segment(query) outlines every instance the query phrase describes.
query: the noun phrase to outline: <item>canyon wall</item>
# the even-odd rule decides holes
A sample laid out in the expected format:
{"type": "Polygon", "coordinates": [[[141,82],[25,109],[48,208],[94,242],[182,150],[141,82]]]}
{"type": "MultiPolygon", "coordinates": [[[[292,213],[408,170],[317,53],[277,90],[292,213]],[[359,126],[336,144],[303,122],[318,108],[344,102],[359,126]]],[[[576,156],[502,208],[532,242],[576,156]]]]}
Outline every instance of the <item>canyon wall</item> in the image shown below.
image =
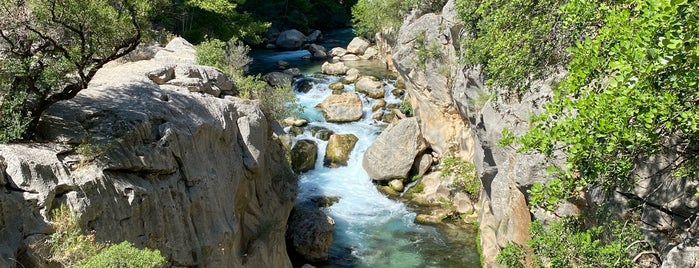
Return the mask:
{"type": "Polygon", "coordinates": [[[274,123],[262,113],[257,103],[231,96],[235,91],[231,82],[218,69],[196,65],[194,48],[183,39],[176,38],[151,59],[124,63],[111,63],[99,71],[89,86],[73,99],[56,104],[42,118],[41,134],[45,140],[33,143],[0,145],[0,254],[0,267],[40,267],[50,265],[35,249],[52,231],[48,222],[54,209],[66,205],[79,216],[79,223],[83,230],[94,234],[97,241],[116,243],[127,239],[138,247],[158,248],[173,267],[291,267],[285,244],[286,223],[298,191],[296,179],[288,165],[274,123]]]}

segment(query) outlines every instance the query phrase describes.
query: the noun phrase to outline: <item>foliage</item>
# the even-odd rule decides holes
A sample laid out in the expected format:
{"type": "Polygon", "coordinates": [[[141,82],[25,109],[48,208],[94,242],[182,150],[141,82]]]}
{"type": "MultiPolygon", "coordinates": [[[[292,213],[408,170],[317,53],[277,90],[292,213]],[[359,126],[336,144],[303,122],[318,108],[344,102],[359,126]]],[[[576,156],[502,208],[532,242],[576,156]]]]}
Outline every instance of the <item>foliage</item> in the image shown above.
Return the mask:
{"type": "Polygon", "coordinates": [[[419,2],[419,0],[409,0],[405,1],[395,0],[358,0],[356,4],[352,8],[353,22],[355,29],[355,33],[359,36],[365,36],[370,37],[379,32],[392,29],[395,31],[402,25],[403,16],[408,13],[413,6],[419,2]]]}
{"type": "Polygon", "coordinates": [[[109,246],[102,250],[97,254],[90,257],[76,267],[80,268],[83,267],[87,268],[90,267],[117,268],[125,267],[142,268],[148,268],[165,267],[166,263],[165,259],[158,250],[144,249],[135,248],[129,241],[123,241],[122,243],[109,246]]]}
{"type": "Polygon", "coordinates": [[[501,133],[501,137],[498,141],[498,145],[501,145],[499,146],[504,147],[512,145],[515,141],[516,138],[514,134],[508,129],[510,128],[504,127],[501,133]]]}
{"type": "Polygon", "coordinates": [[[546,105],[544,113],[533,118],[533,128],[518,140],[526,150],[534,150],[550,156],[555,149],[560,149],[568,156],[566,165],[557,169],[557,185],[543,185],[540,192],[547,193],[548,203],[574,196],[576,192],[596,187],[610,191],[618,187],[629,188],[637,181],[631,174],[642,160],[657,154],[677,155],[672,164],[663,169],[677,176],[695,177],[699,172],[699,48],[699,3],[682,0],[634,0],[618,1],[613,5],[591,1],[576,0],[563,7],[565,11],[572,12],[570,21],[599,21],[598,17],[602,17],[602,26],[597,29],[594,36],[588,37],[569,49],[573,57],[566,77],[555,90],[552,102],[546,105]],[[580,10],[599,10],[592,18],[580,17],[587,13],[580,10]]]}
{"type": "Polygon", "coordinates": [[[58,101],[69,99],[86,87],[97,71],[108,62],[123,56],[134,50],[140,41],[153,5],[160,0],[123,0],[107,1],[85,0],[28,0],[24,1],[0,0],[0,57],[2,61],[0,68],[0,91],[1,106],[0,124],[3,128],[0,140],[5,142],[32,135],[38,124],[40,117],[47,108],[58,101]]]}
{"type": "Polygon", "coordinates": [[[198,43],[208,38],[215,38],[223,40],[228,40],[234,38],[240,39],[250,43],[258,43],[262,41],[260,34],[264,33],[269,27],[270,23],[261,21],[256,15],[240,10],[239,4],[246,1],[236,0],[170,0],[166,3],[159,6],[161,10],[158,17],[154,18],[154,22],[157,26],[162,27],[194,43],[198,43]]]}
{"type": "Polygon", "coordinates": [[[51,254],[50,259],[59,263],[66,267],[142,267],[146,268],[163,267],[166,263],[159,251],[146,249],[136,249],[129,242],[125,241],[117,245],[108,245],[96,242],[95,243],[93,234],[84,234],[81,229],[78,222],[78,217],[65,206],[52,211],[51,226],[54,230],[47,242],[51,250],[51,254]]]}
{"type": "Polygon", "coordinates": [[[265,21],[268,21],[282,28],[294,28],[303,31],[308,31],[311,29],[324,29],[345,27],[350,20],[350,10],[357,0],[316,0],[312,1],[298,0],[267,0],[265,1],[245,1],[239,5],[242,9],[251,13],[265,21]]]}
{"type": "Polygon", "coordinates": [[[571,33],[570,28],[563,27],[558,9],[566,1],[550,0],[533,1],[529,0],[512,1],[508,0],[464,0],[456,2],[458,14],[464,23],[466,33],[461,42],[462,48],[462,57],[468,65],[482,65],[488,84],[503,87],[509,90],[505,94],[516,96],[527,90],[531,81],[544,77],[555,69],[559,65],[565,64],[568,58],[564,49],[571,44],[571,33]]]}
{"type": "Polygon", "coordinates": [[[52,212],[51,225],[55,232],[49,237],[48,244],[51,249],[51,255],[50,259],[68,267],[78,264],[82,260],[98,253],[104,246],[94,242],[94,235],[91,234],[87,235],[83,234],[78,223],[78,219],[76,215],[71,212],[66,206],[62,206],[52,212]]]}
{"type": "Polygon", "coordinates": [[[409,117],[414,116],[414,111],[412,106],[410,102],[409,101],[404,99],[399,106],[399,110],[404,114],[409,117]]]}
{"type": "Polygon", "coordinates": [[[196,46],[196,55],[198,64],[213,66],[218,68],[231,77],[240,97],[259,100],[262,110],[268,115],[278,120],[294,115],[300,112],[300,107],[296,101],[296,97],[290,84],[281,86],[270,86],[265,82],[260,79],[259,75],[255,76],[245,75],[248,65],[252,60],[247,54],[249,51],[249,47],[234,39],[232,39],[225,43],[217,39],[212,39],[201,43],[196,46]]]}
{"type": "Polygon", "coordinates": [[[531,239],[528,243],[535,252],[534,261],[538,266],[557,267],[633,267],[632,259],[630,254],[640,251],[641,243],[635,243],[642,235],[638,226],[617,221],[609,221],[603,225],[586,228],[581,218],[564,217],[557,221],[551,222],[546,226],[539,221],[535,221],[530,225],[531,239]]]}
{"type": "Polygon", "coordinates": [[[496,259],[497,262],[509,268],[524,268],[525,266],[524,264],[526,253],[523,246],[512,242],[508,242],[508,244],[497,254],[496,259]]]}
{"type": "Polygon", "coordinates": [[[474,164],[466,161],[458,157],[447,157],[442,160],[441,167],[441,177],[449,177],[453,179],[451,187],[456,190],[463,191],[469,195],[472,200],[477,200],[481,187],[481,182],[477,176],[474,164]]]}
{"type": "Polygon", "coordinates": [[[420,70],[425,70],[428,60],[438,59],[441,54],[442,47],[440,43],[436,40],[432,40],[428,42],[426,39],[426,34],[423,32],[416,36],[413,48],[414,48],[416,54],[415,63],[420,70]]]}
{"type": "Polygon", "coordinates": [[[80,156],[80,161],[79,165],[83,165],[90,161],[91,161],[107,152],[112,149],[116,146],[113,142],[105,143],[99,143],[92,139],[85,139],[76,147],[76,151],[80,156]]]}

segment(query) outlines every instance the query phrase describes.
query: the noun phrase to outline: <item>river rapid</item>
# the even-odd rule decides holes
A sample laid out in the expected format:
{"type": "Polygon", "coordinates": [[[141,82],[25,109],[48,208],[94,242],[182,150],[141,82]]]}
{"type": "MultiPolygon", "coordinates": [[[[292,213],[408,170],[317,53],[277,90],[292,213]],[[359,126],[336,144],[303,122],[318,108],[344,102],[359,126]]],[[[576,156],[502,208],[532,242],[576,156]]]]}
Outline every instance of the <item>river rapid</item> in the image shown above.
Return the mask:
{"type": "MultiPolygon", "coordinates": [[[[475,243],[475,228],[468,226],[459,226],[443,224],[433,226],[414,223],[416,213],[420,208],[412,207],[401,202],[387,197],[378,191],[376,187],[362,167],[362,158],[365,151],[387,125],[371,119],[371,107],[375,100],[360,94],[363,104],[363,116],[360,121],[348,123],[334,123],[326,122],[321,111],[315,106],[333,93],[327,85],[339,81],[342,77],[319,74],[319,67],[323,62],[313,62],[301,59],[308,51],[275,52],[267,51],[258,51],[253,53],[256,62],[267,67],[256,66],[260,71],[280,60],[290,62],[292,67],[300,68],[304,76],[296,80],[304,79],[310,81],[311,89],[305,93],[295,90],[298,101],[303,107],[303,112],[298,116],[309,121],[303,133],[293,138],[293,143],[303,139],[315,141],[318,145],[318,154],[315,169],[299,175],[300,193],[297,200],[299,204],[309,202],[310,198],[320,196],[328,196],[339,197],[339,201],[322,210],[335,220],[334,240],[330,250],[330,260],[325,263],[314,263],[318,267],[481,267],[475,243]],[[347,166],[332,168],[322,166],[327,142],[315,137],[310,130],[314,129],[323,128],[338,134],[352,133],[359,138],[352,152],[347,166]]],[[[347,65],[359,69],[363,75],[374,75],[385,81],[385,102],[399,104],[402,100],[391,93],[395,81],[379,62],[364,62],[347,63],[347,65]]],[[[354,92],[354,85],[345,85],[344,91],[354,92]]]]}

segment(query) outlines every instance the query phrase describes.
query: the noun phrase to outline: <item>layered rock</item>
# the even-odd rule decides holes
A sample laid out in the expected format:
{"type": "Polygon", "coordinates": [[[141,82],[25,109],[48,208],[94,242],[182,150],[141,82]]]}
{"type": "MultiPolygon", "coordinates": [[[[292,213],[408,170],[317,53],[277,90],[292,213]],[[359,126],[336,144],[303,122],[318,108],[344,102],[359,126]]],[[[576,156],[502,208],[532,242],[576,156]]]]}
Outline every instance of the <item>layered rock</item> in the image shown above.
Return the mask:
{"type": "Polygon", "coordinates": [[[39,144],[22,144],[0,145],[0,175],[4,190],[0,192],[0,235],[3,241],[0,247],[0,266],[23,266],[13,261],[33,254],[31,243],[48,237],[51,232],[46,219],[53,209],[65,204],[79,215],[82,229],[93,231],[97,241],[117,242],[127,240],[138,246],[159,249],[173,266],[291,267],[284,241],[287,219],[294,202],[298,186],[284,158],[283,149],[271,125],[256,103],[228,96],[218,98],[209,94],[191,93],[181,86],[156,83],[146,75],[171,63],[186,70],[200,70],[207,67],[193,65],[195,59],[192,47],[182,39],[176,39],[164,50],[160,50],[154,59],[118,65],[112,64],[100,70],[88,87],[73,99],[57,103],[42,118],[41,134],[47,142],[39,144]],[[93,151],[76,154],[75,146],[81,142],[93,151]]]}
{"type": "Polygon", "coordinates": [[[426,146],[420,132],[417,118],[407,118],[390,125],[377,137],[375,141],[365,152],[362,162],[362,165],[372,180],[380,180],[402,179],[407,178],[409,172],[417,155],[425,150],[426,146]]]}
{"type": "Polygon", "coordinates": [[[363,115],[361,98],[355,93],[349,92],[345,92],[338,95],[333,94],[327,97],[324,101],[319,104],[319,106],[328,122],[350,122],[360,120],[363,115]]]}

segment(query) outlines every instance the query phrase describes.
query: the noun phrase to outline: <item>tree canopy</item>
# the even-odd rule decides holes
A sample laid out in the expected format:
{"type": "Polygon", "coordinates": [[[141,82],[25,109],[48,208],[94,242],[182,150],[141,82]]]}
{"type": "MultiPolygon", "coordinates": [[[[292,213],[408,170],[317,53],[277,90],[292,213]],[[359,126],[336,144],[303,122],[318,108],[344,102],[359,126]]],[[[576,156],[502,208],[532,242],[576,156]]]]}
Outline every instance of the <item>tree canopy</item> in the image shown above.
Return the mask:
{"type": "Polygon", "coordinates": [[[49,106],[61,100],[70,99],[87,86],[99,68],[108,62],[123,56],[136,48],[149,24],[148,20],[152,7],[157,5],[158,0],[116,0],[112,1],[90,0],[0,0],[0,99],[2,103],[0,107],[0,141],[5,142],[30,134],[37,125],[40,117],[49,106]]]}

